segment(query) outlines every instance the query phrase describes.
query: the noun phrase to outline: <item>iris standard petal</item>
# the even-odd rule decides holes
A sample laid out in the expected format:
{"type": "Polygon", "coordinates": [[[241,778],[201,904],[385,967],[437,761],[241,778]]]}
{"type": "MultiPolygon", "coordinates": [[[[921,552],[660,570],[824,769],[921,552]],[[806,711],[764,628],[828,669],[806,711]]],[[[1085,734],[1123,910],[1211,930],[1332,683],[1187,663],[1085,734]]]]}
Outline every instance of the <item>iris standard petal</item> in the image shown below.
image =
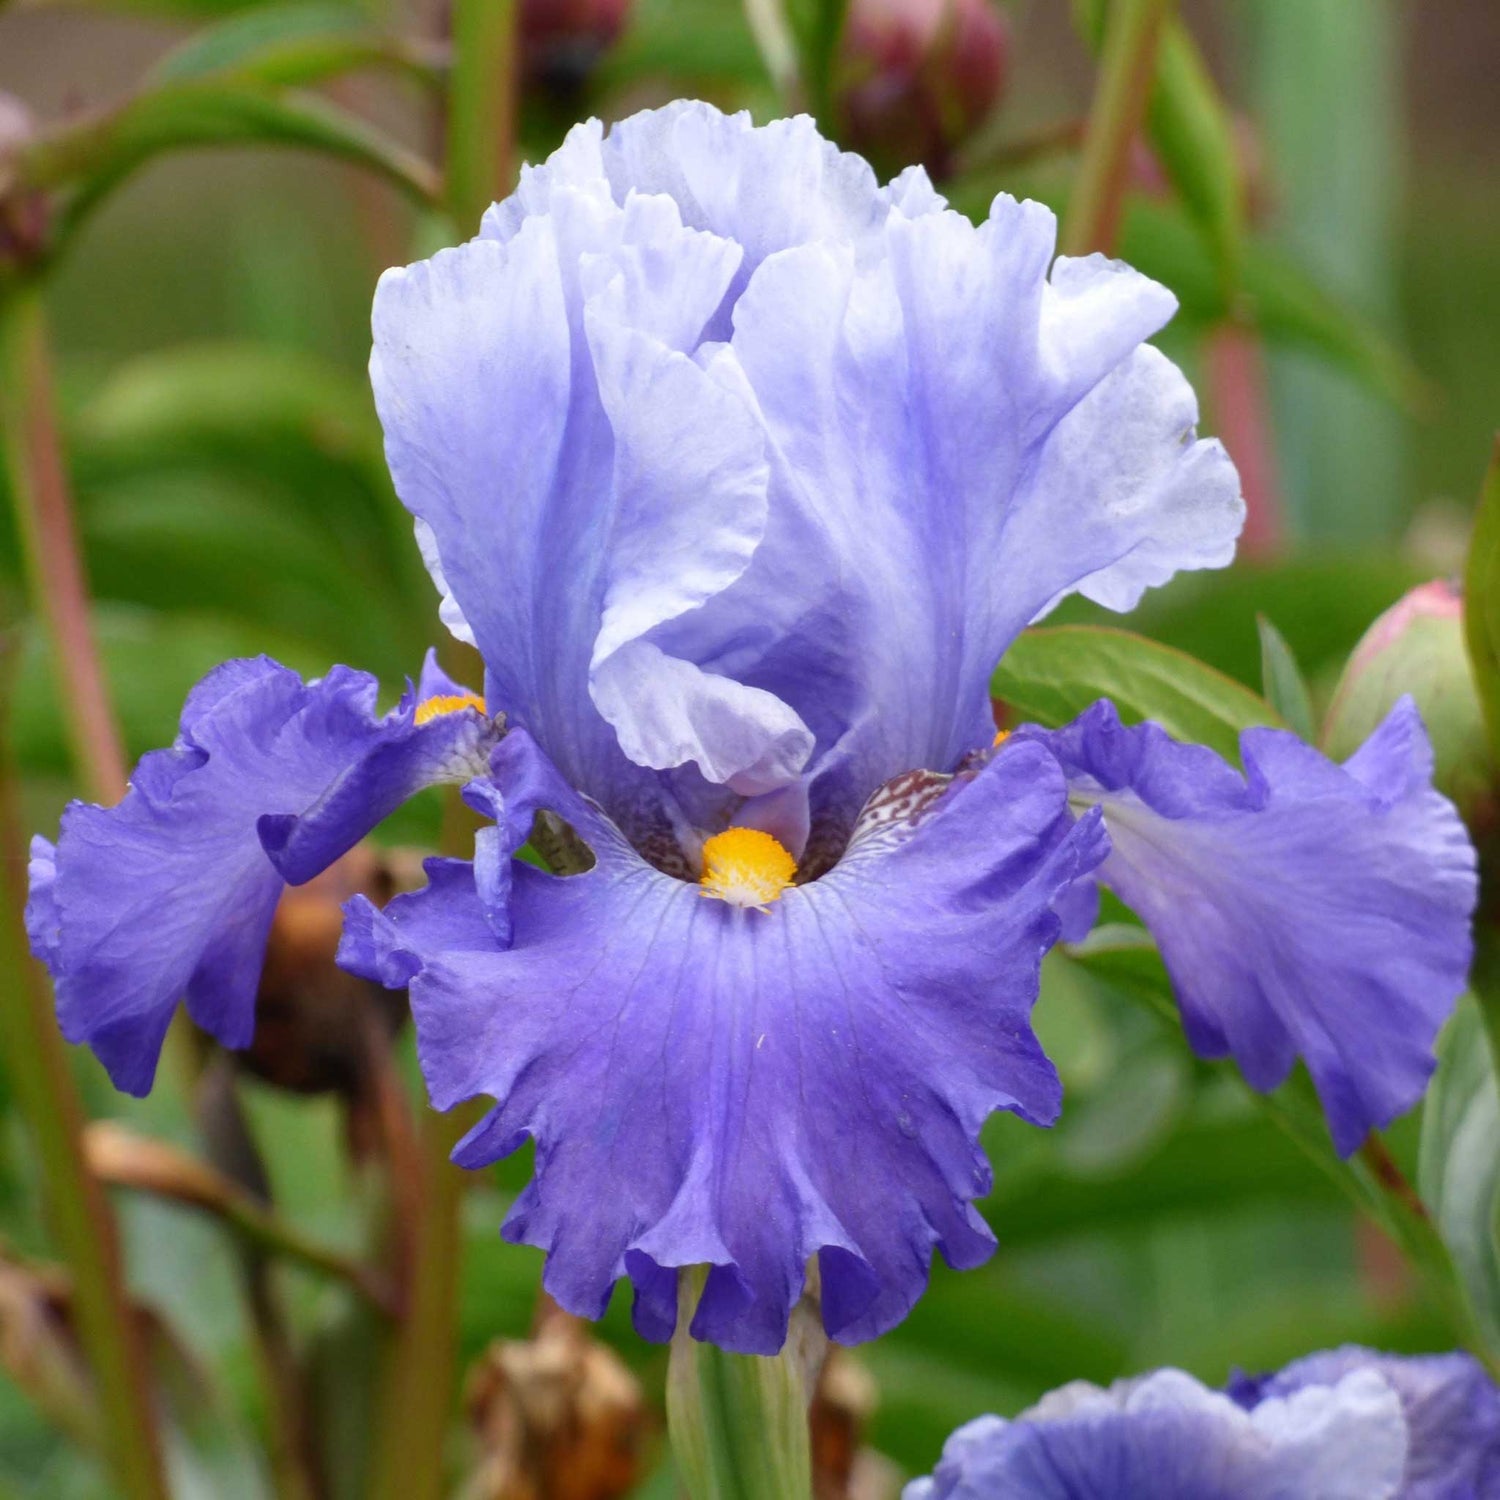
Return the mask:
{"type": "Polygon", "coordinates": [[[1301,1358],[1274,1375],[1256,1378],[1237,1376],[1230,1383],[1230,1395],[1249,1408],[1268,1398],[1284,1397],[1309,1388],[1334,1386],[1354,1371],[1373,1371],[1392,1388],[1400,1400],[1408,1432],[1408,1456],[1400,1494],[1403,1500],[1489,1500],[1500,1495],[1500,1391],[1475,1358],[1463,1353],[1417,1356],[1388,1355],[1354,1345],[1301,1358]]]}
{"type": "Polygon", "coordinates": [[[946,770],[989,740],[987,686],[994,662],[1022,625],[1074,588],[1120,608],[1179,569],[1227,562],[1243,514],[1234,471],[1218,445],[1193,441],[1193,396],[1170,363],[1140,345],[1169,319],[1176,302],[1160,285],[1102,257],[1054,261],[1055,221],[1048,209],[1000,197],[981,227],[948,210],[919,171],[881,190],[867,164],[826,142],[805,117],[760,127],[700,103],[680,102],[603,128],[589,121],[486,217],[480,241],[383,279],[376,307],[373,375],[398,491],[418,518],[447,618],[479,641],[497,704],[536,735],[567,779],[600,800],[637,845],[682,823],[721,829],[744,797],[778,793],[802,780],[811,823],[836,847],[873,788],[916,765],[946,770]]]}
{"type": "Polygon", "coordinates": [[[1060,1389],[1010,1423],[994,1416],[981,1418],[954,1433],[933,1476],[907,1485],[903,1500],[1136,1500],[1397,1500],[1406,1452],[1406,1434],[1400,1403],[1393,1390],[1372,1371],[1353,1372],[1339,1382],[1266,1401],[1249,1411],[1178,1370],[1167,1369],[1103,1389],[1081,1382],[1060,1389]]]}
{"type": "MultiPolygon", "coordinates": [[[[188,697],[175,745],[144,757],[122,802],[111,809],[74,801],[64,813],[58,845],[34,842],[28,928],[34,950],[54,977],[59,1023],[68,1040],[91,1044],[119,1089],[139,1095],[149,1090],[164,1034],[180,998],[197,1023],[231,1047],[247,1046],[253,1030],[255,993],[272,915],[286,880],[305,881],[343,853],[414,791],[435,781],[467,779],[483,768],[496,731],[485,715],[469,707],[419,722],[414,691],[384,719],[374,714],[377,684],[370,676],[339,667],[312,684],[265,657],[226,663],[203,680],[188,697]]],[[[439,683],[430,666],[423,683],[439,683]]]]}
{"type": "Polygon", "coordinates": [[[794,712],[765,691],[711,671],[663,644],[662,627],[695,613],[743,572],[765,528],[764,436],[743,402],[690,357],[742,259],[733,241],[686,227],[670,198],[639,196],[617,206],[602,183],[578,185],[569,178],[546,194],[547,215],[528,218],[508,238],[484,238],[382,279],[376,302],[372,374],[397,491],[419,520],[440,587],[486,657],[488,697],[541,738],[571,781],[617,803],[649,799],[657,771],[695,765],[703,780],[755,794],[795,780],[813,741],[794,712]]]}
{"type": "Polygon", "coordinates": [[[341,962],[388,985],[409,984],[423,1070],[435,1106],[487,1094],[499,1103],[455,1152],[460,1163],[478,1167],[535,1139],[536,1175],[506,1221],[506,1236],[547,1250],[546,1287],[568,1309],[598,1317],[621,1275],[634,1281],[638,1329],[665,1338],[676,1319],[675,1268],[705,1262],[712,1267],[692,1332],[730,1349],[767,1353],[781,1346],[809,1257],[820,1255],[823,1316],[831,1335],[847,1341],[873,1337],[899,1320],[923,1290],[934,1245],[958,1267],[985,1259],[994,1241],[971,1204],[991,1180],[978,1129],[996,1108],[1047,1123],[1059,1107],[1059,1082],[1028,1027],[1042,953],[1057,937],[1052,898],[1105,852],[1094,821],[1069,826],[1064,784],[1054,761],[1038,747],[1019,747],[950,789],[923,820],[879,823],[822,879],[788,889],[764,911],[734,907],[647,866],[605,818],[570,790],[519,732],[496,750],[492,806],[502,820],[466,882],[458,866],[435,865],[428,890],[393,901],[384,913],[352,902],[341,962]],[[543,806],[567,818],[598,861],[587,874],[555,877],[509,857],[543,806]]]}
{"type": "Polygon", "coordinates": [[[820,732],[820,778],[848,780],[841,800],[858,805],[869,785],[912,765],[946,766],[987,739],[989,672],[1017,631],[1075,588],[1113,607],[1126,607],[1177,570],[1226,564],[1244,515],[1235,471],[1218,443],[1194,441],[1195,400],[1175,367],[1140,342],[1160,328],[1176,305],[1167,290],[1116,262],[1053,260],[1056,221],[1046,208],[1001,197],[979,228],[955,213],[893,214],[862,246],[820,243],[785,251],[761,265],[736,307],[730,354],[747,389],[767,429],[772,465],[771,519],[747,573],[710,606],[714,619],[738,615],[736,673],[784,699],[820,732]]]}
{"type": "Polygon", "coordinates": [[[524,168],[516,195],[488,212],[481,233],[502,242],[516,234],[527,216],[551,211],[555,193],[566,187],[602,187],[620,204],[634,194],[664,195],[678,204],[684,223],[728,238],[744,248],[744,259],[705,335],[715,340],[728,337],[733,304],[757,267],[770,256],[788,247],[813,242],[858,242],[884,222],[894,198],[925,209],[937,198],[922,175],[904,174],[898,193],[881,189],[869,164],[823,138],[807,115],[778,120],[757,128],[746,111],[728,115],[700,101],[682,100],[634,115],[614,125],[606,138],[597,119],[573,127],[563,146],[543,166],[524,168]]]}
{"type": "Polygon", "coordinates": [[[1417,1101],[1435,1064],[1432,1045],[1465,983],[1471,951],[1470,918],[1476,899],[1475,853],[1454,808],[1431,787],[1431,751],[1415,707],[1405,698],[1357,754],[1340,767],[1283,730],[1248,730],[1241,739],[1244,776],[1207,748],[1180,744],[1155,725],[1123,726],[1113,705],[1101,701],[1062,731],[1018,731],[1049,746],[1067,772],[1075,806],[1102,806],[1112,849],[1099,877],[1139,914],[1156,940],[1171,976],[1190,1041],[1202,1056],[1233,1056],[1256,1089],[1269,1090],[1283,1081],[1297,1056],[1307,1062],[1339,1150],[1346,1154],[1417,1101]]]}

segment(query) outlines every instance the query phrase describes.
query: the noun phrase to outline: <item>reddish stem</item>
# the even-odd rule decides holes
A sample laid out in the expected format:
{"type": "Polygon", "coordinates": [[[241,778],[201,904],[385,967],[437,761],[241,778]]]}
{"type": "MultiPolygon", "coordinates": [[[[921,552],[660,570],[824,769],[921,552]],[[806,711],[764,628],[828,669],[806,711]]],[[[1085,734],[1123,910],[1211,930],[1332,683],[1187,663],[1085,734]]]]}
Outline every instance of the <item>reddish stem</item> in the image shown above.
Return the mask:
{"type": "Polygon", "coordinates": [[[14,293],[3,335],[5,346],[0,387],[0,425],[22,538],[33,605],[48,630],[62,692],[62,709],[77,767],[91,795],[105,804],[120,800],[127,785],[124,754],[91,626],[87,590],[61,443],[44,315],[39,296],[30,289],[14,293]]]}
{"type": "Polygon", "coordinates": [[[1256,331],[1230,322],[1216,328],[1206,342],[1204,353],[1209,403],[1215,427],[1238,470],[1247,510],[1245,527],[1241,539],[1241,555],[1253,559],[1266,559],[1283,553],[1286,543],[1286,523],[1280,493],[1268,401],[1267,378],[1263,346],[1256,331]]]}

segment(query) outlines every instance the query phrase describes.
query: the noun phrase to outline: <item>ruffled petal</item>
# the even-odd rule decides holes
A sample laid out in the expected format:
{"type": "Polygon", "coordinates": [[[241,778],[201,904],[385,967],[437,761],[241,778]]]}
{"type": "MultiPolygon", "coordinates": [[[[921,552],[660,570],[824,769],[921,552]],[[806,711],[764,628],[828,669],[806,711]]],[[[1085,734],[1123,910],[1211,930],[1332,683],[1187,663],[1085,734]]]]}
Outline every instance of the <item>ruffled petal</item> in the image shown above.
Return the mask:
{"type": "Polygon", "coordinates": [[[474,709],[446,714],[418,727],[414,692],[384,719],[375,716],[376,680],[341,666],[311,685],[267,658],[227,662],[192,690],[173,747],[144,757],[121,804],[110,809],[74,801],[65,812],[57,848],[40,839],[33,844],[28,926],[33,949],[54,977],[59,1023],[68,1040],[91,1044],[119,1089],[141,1095],[149,1090],[165,1032],[178,1000],[184,998],[195,1021],[232,1048],[250,1043],[256,991],[271,919],[286,880],[304,881],[336,859],[415,790],[434,781],[465,780],[483,770],[497,731],[474,709]]]}
{"type": "Polygon", "coordinates": [[[1241,738],[1244,777],[1207,748],[1176,743],[1154,724],[1124,727],[1112,705],[1100,701],[1064,730],[1017,732],[1050,747],[1068,774],[1075,806],[1102,806],[1113,850],[1099,875],[1140,915],[1161,948],[1193,1047],[1204,1056],[1232,1055],[1256,1089],[1273,1089],[1299,1056],[1307,1063],[1339,1151],[1350,1154],[1372,1128],[1384,1126],[1418,1101],[1434,1066],[1434,1041],[1464,985],[1471,954],[1470,917],[1476,901],[1475,854],[1454,808],[1431,788],[1431,750],[1414,706],[1405,698],[1358,753],[1341,767],[1282,730],[1248,730],[1241,738]]]}
{"type": "Polygon", "coordinates": [[[930,206],[913,219],[897,211],[863,244],[817,243],[781,252],[761,265],[735,308],[732,362],[759,410],[770,440],[772,487],[768,532],[745,576],[711,605],[714,615],[737,617],[735,672],[786,700],[819,735],[820,800],[858,804],[871,785],[912,765],[948,766],[987,740],[989,671],[1022,626],[1075,588],[1112,607],[1125,607],[1178,570],[1227,563],[1244,515],[1235,472],[1219,444],[1194,441],[1196,406],[1184,379],[1165,358],[1140,344],[1168,319],[1176,303],[1166,290],[1118,262],[1053,260],[1056,221],[1045,207],[1000,197],[984,226],[930,206]]]}
{"type": "Polygon", "coordinates": [[[424,1076],[439,1109],[481,1093],[499,1102],[455,1152],[460,1163],[478,1167],[535,1139],[537,1174],[506,1220],[506,1236],[547,1250],[546,1287],[568,1309],[598,1317],[622,1274],[636,1285],[636,1325],[646,1337],[667,1337],[675,1321],[675,1268],[705,1262],[712,1267],[692,1333],[731,1349],[770,1353],[781,1345],[809,1256],[820,1255],[824,1320],[836,1339],[871,1338],[900,1319],[923,1290],[934,1245],[959,1267],[985,1259],[994,1241],[971,1205],[991,1180],[977,1132],[996,1108],[1048,1123],[1059,1106],[1058,1078],[1028,1028],[1041,956],[1058,935],[1052,898],[1105,852],[1095,821],[1070,822],[1062,776],[1045,751],[1020,746],[951,788],[921,820],[887,818],[822,879],[788,889],[766,912],[731,907],[653,869],[515,732],[495,751],[492,805],[502,820],[465,883],[458,866],[436,865],[431,887],[379,911],[353,901],[341,963],[386,985],[409,983],[424,1076]],[[508,857],[542,806],[562,815],[594,850],[590,872],[558,878],[508,857]]]}
{"type": "Polygon", "coordinates": [[[678,203],[684,223],[732,239],[746,249],[746,262],[733,295],[763,259],[785,248],[815,241],[859,241],[883,223],[894,201],[909,213],[941,203],[921,167],[911,168],[887,189],[881,189],[869,164],[821,137],[810,117],[802,115],[756,127],[747,111],[727,115],[700,101],[679,100],[615,123],[606,138],[598,119],[574,125],[562,146],[543,165],[523,167],[517,192],[487,212],[481,234],[501,242],[514,237],[527,217],[551,212],[556,192],[567,188],[605,193],[622,205],[634,193],[665,195],[678,203]]]}
{"type": "Polygon", "coordinates": [[[1421,1356],[1388,1355],[1355,1346],[1310,1355],[1265,1378],[1234,1377],[1229,1393],[1244,1406],[1253,1407],[1265,1399],[1285,1397],[1309,1388],[1334,1386],[1355,1371],[1372,1371],[1387,1383],[1400,1399],[1408,1433],[1408,1450],[1401,1500],[1483,1500],[1500,1491],[1500,1391],[1474,1357],[1461,1353],[1421,1356]]]}
{"type": "Polygon", "coordinates": [[[582,124],[487,217],[479,241],[382,280],[372,372],[398,491],[418,518],[447,619],[472,632],[489,664],[494,701],[536,735],[567,779],[598,799],[638,846],[679,828],[719,829],[738,814],[738,798],[776,794],[804,778],[809,817],[837,843],[874,787],[916,765],[948,770],[989,740],[987,686],[995,659],[1025,624],[1075,588],[1117,609],[1180,569],[1227,562],[1242,515],[1235,472],[1218,445],[1193,441],[1193,396],[1168,361],[1141,346],[1173,313],[1171,293],[1115,261],[1054,259],[1055,221],[1048,209],[999,197],[982,227],[950,211],[917,169],[882,190],[865,162],[836,150],[805,117],[764,126],[683,101],[613,125],[582,124]]]}
{"type": "Polygon", "coordinates": [[[955,1432],[934,1475],[907,1486],[903,1500],[1166,1500],[1397,1500],[1406,1452],[1405,1424],[1396,1394],[1373,1372],[1354,1372],[1336,1384],[1266,1401],[1249,1412],[1180,1371],[1169,1369],[1103,1389],[1081,1382],[1060,1389],[1012,1422],[985,1416],[955,1432]]]}
{"type": "Polygon", "coordinates": [[[620,808],[671,799],[651,773],[690,766],[704,782],[754,794],[794,781],[813,743],[794,711],[763,691],[703,668],[701,654],[676,651],[662,632],[673,624],[691,632],[705,604],[742,574],[765,529],[767,479],[763,436],[748,407],[690,357],[741,265],[742,249],[731,240],[684,225],[677,205],[663,196],[633,195],[620,204],[580,165],[594,150],[587,132],[566,147],[560,169],[544,182],[533,172],[517,203],[546,207],[509,228],[383,278],[376,300],[372,376],[397,490],[420,521],[435,581],[486,657],[487,697],[542,739],[570,780],[620,808]]]}

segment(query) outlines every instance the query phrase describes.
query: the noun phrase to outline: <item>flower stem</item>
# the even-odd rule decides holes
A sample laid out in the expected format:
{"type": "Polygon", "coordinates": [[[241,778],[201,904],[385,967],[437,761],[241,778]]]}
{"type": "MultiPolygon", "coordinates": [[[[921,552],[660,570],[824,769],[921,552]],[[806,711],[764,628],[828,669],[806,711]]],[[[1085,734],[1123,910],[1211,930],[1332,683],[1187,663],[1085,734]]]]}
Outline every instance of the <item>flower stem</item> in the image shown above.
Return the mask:
{"type": "Polygon", "coordinates": [[[88,601],[67,475],[62,453],[44,311],[35,285],[18,285],[10,289],[0,312],[0,427],[34,609],[46,624],[61,685],[63,716],[77,768],[92,798],[109,805],[120,799],[127,785],[124,757],[89,619],[88,601]]]}
{"type": "MultiPolygon", "coordinates": [[[[393,1152],[388,1169],[392,1176],[392,1201],[397,1213],[393,1238],[399,1273],[398,1314],[387,1349],[379,1400],[380,1418],[371,1460],[370,1500],[439,1500],[446,1492],[443,1457],[456,1395],[457,1327],[463,1251],[461,1209],[466,1185],[464,1171],[449,1160],[454,1146],[473,1121],[472,1112],[461,1107],[445,1115],[424,1108],[408,1152],[393,1152]]],[[[452,794],[444,822],[443,853],[457,855],[472,843],[472,813],[452,794]]]]}
{"type": "Polygon", "coordinates": [[[1129,175],[1130,151],[1146,115],[1161,36],[1173,0],[1115,0],[1109,12],[1100,65],[1100,75],[1089,116],[1078,170],[1063,225],[1060,248],[1068,256],[1111,251],[1120,220],[1129,175]]]}
{"type": "Polygon", "coordinates": [[[421,1189],[416,1222],[410,1226],[407,1298],[387,1367],[383,1392],[381,1428],[376,1440],[371,1500],[438,1500],[446,1491],[443,1456],[454,1401],[457,1351],[457,1313],[462,1247],[460,1210],[465,1186],[461,1169],[449,1162],[449,1154],[471,1119],[461,1111],[447,1115],[426,1110],[420,1128],[421,1189]]]}
{"type": "Polygon", "coordinates": [[[392,1314],[390,1292],[367,1266],[306,1236],[220,1171],[166,1143],[140,1135],[112,1121],[96,1121],[85,1129],[85,1157],[95,1176],[108,1185],[134,1190],[195,1208],[217,1217],[250,1248],[296,1261],[306,1267],[345,1283],[383,1317],[392,1314]]]}
{"type": "MultiPolygon", "coordinates": [[[[49,989],[29,952],[22,923],[26,863],[9,764],[0,766],[0,974],[5,992],[0,995],[0,1044],[16,1102],[35,1145],[53,1234],[72,1272],[78,1333],[97,1387],[106,1454],[120,1492],[128,1500],[167,1500],[140,1329],[125,1292],[114,1220],[103,1191],[86,1166],[82,1145],[83,1113],[54,1017],[49,989]]],[[[6,689],[5,643],[0,641],[0,694],[6,689]]]]}
{"type": "Polygon", "coordinates": [[[693,1500],[810,1500],[812,1489],[808,1408],[827,1347],[814,1297],[804,1298],[793,1311],[787,1342],[775,1357],[733,1354],[691,1338],[689,1325],[706,1280],[706,1268],[696,1267],[679,1273],[679,1320],[672,1341],[667,1387],[667,1416],[674,1457],[684,1486],[693,1500]]]}
{"type": "Polygon", "coordinates": [[[453,11],[453,59],[447,119],[445,199],[453,223],[465,237],[476,232],[484,211],[510,188],[514,171],[516,106],[518,84],[516,62],[517,0],[455,0],[453,11]]]}

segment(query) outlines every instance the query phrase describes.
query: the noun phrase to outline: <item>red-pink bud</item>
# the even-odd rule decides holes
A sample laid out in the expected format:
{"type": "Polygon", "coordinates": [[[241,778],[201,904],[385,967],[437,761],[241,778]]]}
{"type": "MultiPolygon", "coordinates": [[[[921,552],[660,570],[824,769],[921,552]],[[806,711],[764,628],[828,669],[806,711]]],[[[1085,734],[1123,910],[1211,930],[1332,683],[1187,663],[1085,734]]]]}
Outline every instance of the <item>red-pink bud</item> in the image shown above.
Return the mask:
{"type": "Polygon", "coordinates": [[[565,91],[577,87],[618,37],[628,18],[633,0],[522,0],[520,23],[523,71],[528,80],[552,91],[565,91]]]}
{"type": "Polygon", "coordinates": [[[1010,38],[1008,22],[989,0],[851,0],[844,36],[838,104],[844,140],[887,174],[918,160],[938,179],[950,173],[954,149],[968,138],[999,102],[1008,72],[1010,38]]]}
{"type": "Polygon", "coordinates": [[[30,262],[39,255],[45,244],[48,222],[47,205],[42,193],[27,190],[15,181],[14,157],[36,134],[36,123],[28,108],[14,96],[0,90],[0,271],[30,262]]]}
{"type": "Polygon", "coordinates": [[[1420,711],[1434,746],[1436,786],[1468,813],[1489,793],[1493,776],[1482,716],[1464,642],[1462,592],[1455,583],[1438,579],[1413,589],[1372,624],[1349,659],[1331,704],[1322,733],[1326,750],[1337,760],[1352,754],[1403,694],[1410,694],[1420,711]]]}

